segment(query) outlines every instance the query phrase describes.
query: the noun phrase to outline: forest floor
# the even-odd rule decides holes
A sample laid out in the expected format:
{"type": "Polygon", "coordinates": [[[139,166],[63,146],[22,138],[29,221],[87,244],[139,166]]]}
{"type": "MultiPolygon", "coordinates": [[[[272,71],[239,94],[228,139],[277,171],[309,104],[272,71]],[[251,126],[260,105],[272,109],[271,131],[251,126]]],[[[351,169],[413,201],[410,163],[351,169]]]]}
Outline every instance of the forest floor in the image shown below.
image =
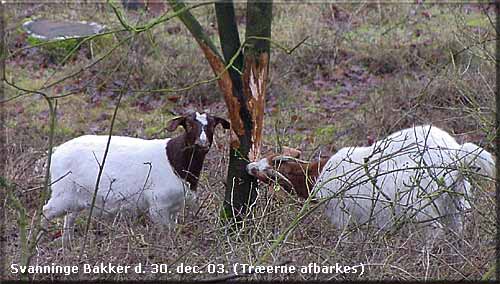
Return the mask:
{"type": "MultiPolygon", "coordinates": [[[[416,0],[417,4],[274,4],[272,41],[291,48],[307,37],[306,41],[290,55],[273,44],[271,59],[270,80],[266,101],[263,153],[275,151],[283,145],[300,149],[305,159],[332,154],[341,147],[366,145],[397,130],[414,125],[433,124],[453,134],[459,142],[468,141],[479,144],[489,151],[493,149],[495,70],[495,35],[493,7],[485,5],[435,5],[416,0]]],[[[61,50],[42,46],[33,48],[21,25],[31,18],[68,19],[100,22],[110,29],[121,27],[111,8],[103,4],[71,4],[9,4],[12,9],[5,10],[8,57],[6,61],[6,79],[25,89],[41,89],[51,97],[75,91],[57,100],[57,126],[55,130],[55,146],[83,134],[107,134],[120,89],[125,86],[127,90],[120,105],[113,134],[147,139],[171,137],[164,129],[170,118],[191,110],[204,111],[226,118],[226,107],[216,83],[194,84],[212,78],[213,74],[192,37],[177,18],[159,25],[106,55],[128,33],[124,32],[97,39],[91,45],[84,45],[63,64],[61,50]],[[165,90],[186,87],[186,91],[170,92],[165,90]]],[[[152,264],[166,264],[174,268],[182,264],[201,267],[205,271],[223,265],[228,269],[237,263],[256,264],[297,216],[303,202],[266,186],[261,186],[253,217],[241,232],[234,234],[221,222],[218,213],[224,197],[224,185],[228,156],[229,132],[217,128],[212,147],[205,161],[199,189],[199,209],[183,212],[175,229],[169,232],[158,230],[146,218],[131,223],[121,219],[94,222],[85,254],[81,258],[79,253],[85,222],[85,213],[77,220],[74,250],[62,252],[60,241],[46,242],[39,245],[31,264],[44,265],[74,265],[108,263],[127,265],[141,264],[151,270],[143,274],[37,274],[34,279],[176,279],[183,280],[212,278],[216,274],[172,273],[152,273],[152,264]]],[[[477,202],[468,222],[463,246],[447,240],[436,245],[441,249],[423,255],[421,235],[413,230],[390,234],[361,233],[361,239],[339,237],[341,232],[327,221],[320,210],[312,211],[271,255],[269,263],[283,263],[299,267],[315,263],[319,265],[364,265],[364,273],[298,273],[254,274],[243,277],[250,279],[324,280],[362,279],[379,280],[480,279],[489,269],[494,258],[495,208],[492,184],[477,189],[477,202]]],[[[16,97],[3,103],[7,141],[6,180],[15,186],[15,194],[26,208],[30,219],[35,215],[44,175],[40,162],[46,155],[50,127],[48,106],[42,96],[25,93],[5,85],[5,99],[16,97]]],[[[20,261],[19,229],[16,211],[7,205],[4,237],[7,242],[4,262],[9,266],[20,261]]],[[[216,18],[213,6],[203,6],[194,12],[218,47],[216,18]]],[[[127,19],[134,23],[145,23],[156,15],[140,10],[126,12],[127,19]]],[[[237,3],[236,11],[240,34],[244,36],[245,6],[237,3]]],[[[62,227],[61,219],[52,228],[54,233],[62,227]]],[[[7,269],[7,279],[19,278],[7,269]]]]}

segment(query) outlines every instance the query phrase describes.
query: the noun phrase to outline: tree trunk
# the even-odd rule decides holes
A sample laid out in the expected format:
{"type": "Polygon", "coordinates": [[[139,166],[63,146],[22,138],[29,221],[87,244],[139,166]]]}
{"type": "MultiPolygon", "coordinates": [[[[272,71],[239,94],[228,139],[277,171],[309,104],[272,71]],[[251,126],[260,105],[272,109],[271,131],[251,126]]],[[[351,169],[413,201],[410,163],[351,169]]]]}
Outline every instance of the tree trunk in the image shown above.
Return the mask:
{"type": "MultiPolygon", "coordinates": [[[[228,109],[228,115],[231,121],[230,156],[227,178],[223,217],[241,220],[256,197],[256,179],[246,173],[246,165],[259,157],[262,133],[265,92],[269,61],[269,41],[271,30],[272,2],[260,3],[250,1],[247,5],[247,23],[245,53],[243,55],[234,12],[234,4],[230,1],[220,1],[215,4],[220,41],[223,53],[222,58],[200,25],[188,10],[178,16],[197,41],[214,72],[219,78],[218,82],[228,109]],[[226,70],[226,65],[232,62],[232,66],[226,70]]],[[[169,0],[171,6],[177,11],[186,7],[183,3],[176,0],[169,0]]]]}
{"type": "MultiPolygon", "coordinates": [[[[239,114],[243,122],[244,132],[237,135],[239,144],[232,141],[231,146],[225,197],[225,213],[233,209],[231,216],[236,214],[237,220],[247,212],[248,206],[254,202],[256,197],[256,179],[246,173],[247,162],[259,159],[263,125],[265,96],[268,71],[272,13],[272,2],[264,2],[248,1],[247,6],[247,16],[246,41],[244,59],[244,68],[242,78],[238,76],[233,68],[231,77],[236,88],[232,94],[237,96],[241,106],[239,114]]],[[[216,4],[216,10],[220,37],[226,62],[230,62],[228,57],[236,53],[234,37],[238,35],[234,15],[234,9],[232,3],[216,4]],[[227,36],[229,43],[224,42],[227,36]]],[[[236,65],[237,69],[241,70],[240,65],[236,65]]]]}
{"type": "Polygon", "coordinates": [[[245,169],[248,159],[248,154],[252,144],[252,135],[253,121],[248,106],[248,101],[243,92],[243,79],[240,74],[242,72],[244,57],[242,52],[239,52],[241,45],[234,12],[234,6],[232,2],[217,2],[215,5],[219,36],[225,62],[229,62],[235,57],[232,67],[228,70],[232,83],[232,87],[231,94],[226,95],[236,98],[238,103],[235,107],[228,107],[229,112],[234,114],[232,116],[239,120],[237,124],[238,128],[233,127],[234,133],[231,138],[230,147],[230,157],[227,174],[226,187],[224,205],[224,216],[227,218],[232,216],[238,219],[247,211],[248,204],[254,201],[256,197],[254,185],[256,185],[256,180],[247,174],[245,169]]]}

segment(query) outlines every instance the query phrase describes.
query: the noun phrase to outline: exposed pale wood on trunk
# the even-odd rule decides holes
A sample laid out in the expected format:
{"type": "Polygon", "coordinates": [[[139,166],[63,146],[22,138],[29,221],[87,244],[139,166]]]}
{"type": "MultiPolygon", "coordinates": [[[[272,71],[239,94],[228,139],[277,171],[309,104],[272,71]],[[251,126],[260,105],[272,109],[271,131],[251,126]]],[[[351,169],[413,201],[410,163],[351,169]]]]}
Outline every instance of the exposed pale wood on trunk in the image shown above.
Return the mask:
{"type": "MultiPolygon", "coordinates": [[[[225,212],[239,219],[247,210],[248,205],[256,199],[256,179],[248,174],[245,169],[249,161],[259,158],[263,124],[265,96],[269,62],[269,41],[264,39],[258,39],[254,37],[270,38],[272,11],[272,2],[263,3],[255,1],[247,2],[247,21],[245,54],[241,53],[241,44],[235,17],[234,6],[231,1],[215,2],[215,6],[223,57],[218,52],[214,45],[199,23],[188,10],[178,16],[191,33],[198,43],[211,67],[218,78],[218,82],[228,109],[228,115],[231,123],[230,153],[224,206],[225,212]],[[226,66],[230,61],[233,65],[226,70],[226,66]]],[[[176,12],[185,7],[181,0],[167,0],[176,12]]]]}
{"type": "Polygon", "coordinates": [[[252,142],[248,160],[254,161],[260,158],[260,150],[262,139],[263,126],[265,102],[266,86],[268,71],[269,57],[267,53],[261,53],[257,62],[251,57],[247,58],[245,65],[244,82],[244,93],[247,97],[250,111],[251,109],[253,126],[252,133],[252,142]]]}

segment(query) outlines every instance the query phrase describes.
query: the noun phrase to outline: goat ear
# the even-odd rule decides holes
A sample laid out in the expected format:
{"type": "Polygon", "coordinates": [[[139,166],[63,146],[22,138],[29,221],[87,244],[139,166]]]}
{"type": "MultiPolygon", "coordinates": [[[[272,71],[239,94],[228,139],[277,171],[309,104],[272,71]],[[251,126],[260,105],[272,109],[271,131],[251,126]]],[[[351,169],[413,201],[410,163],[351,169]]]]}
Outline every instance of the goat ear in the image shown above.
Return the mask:
{"type": "Polygon", "coordinates": [[[183,125],[181,126],[185,127],[185,122],[186,118],[183,116],[179,116],[181,117],[177,117],[169,121],[169,122],[166,128],[169,132],[175,131],[178,127],[179,125],[183,125]]]}
{"type": "Polygon", "coordinates": [[[294,158],[300,158],[301,152],[301,151],[297,149],[284,146],[282,148],[282,155],[285,156],[290,156],[294,158]]]}
{"type": "Polygon", "coordinates": [[[224,129],[229,129],[230,127],[230,123],[225,119],[218,117],[214,117],[215,122],[215,126],[218,126],[216,125],[220,124],[222,125],[224,129]]]}

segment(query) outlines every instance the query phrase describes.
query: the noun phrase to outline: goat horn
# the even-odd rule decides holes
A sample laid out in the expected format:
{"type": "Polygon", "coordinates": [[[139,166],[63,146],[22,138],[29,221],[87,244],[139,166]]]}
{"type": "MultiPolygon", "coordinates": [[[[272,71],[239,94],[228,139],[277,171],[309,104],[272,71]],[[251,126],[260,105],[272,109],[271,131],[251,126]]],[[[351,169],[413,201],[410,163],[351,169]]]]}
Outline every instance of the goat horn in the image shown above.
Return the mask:
{"type": "Polygon", "coordinates": [[[272,161],[282,161],[280,162],[292,161],[305,164],[309,164],[311,162],[299,159],[289,156],[277,156],[273,158],[272,157],[272,161]]]}

